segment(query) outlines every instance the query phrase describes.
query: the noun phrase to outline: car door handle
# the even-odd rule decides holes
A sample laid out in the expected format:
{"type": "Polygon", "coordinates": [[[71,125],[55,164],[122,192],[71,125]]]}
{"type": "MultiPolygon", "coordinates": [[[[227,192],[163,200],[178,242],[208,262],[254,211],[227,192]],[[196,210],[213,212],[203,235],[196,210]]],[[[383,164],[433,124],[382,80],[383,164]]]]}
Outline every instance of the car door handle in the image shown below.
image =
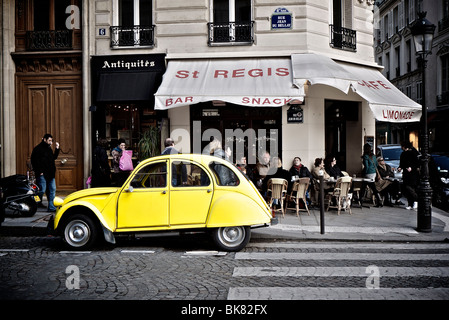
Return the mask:
{"type": "Polygon", "coordinates": [[[213,191],[211,189],[207,189],[207,193],[211,193],[213,191]]]}
{"type": "Polygon", "coordinates": [[[162,190],[162,194],[166,194],[167,193],[165,189],[163,192],[162,190]]]}

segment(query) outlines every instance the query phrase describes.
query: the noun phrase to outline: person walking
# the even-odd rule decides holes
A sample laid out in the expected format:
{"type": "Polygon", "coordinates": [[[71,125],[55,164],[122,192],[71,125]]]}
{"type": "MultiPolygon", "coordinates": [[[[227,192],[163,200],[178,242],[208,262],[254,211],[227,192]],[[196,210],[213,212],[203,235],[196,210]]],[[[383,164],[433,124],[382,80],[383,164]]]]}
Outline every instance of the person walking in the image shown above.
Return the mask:
{"type": "Polygon", "coordinates": [[[361,192],[362,199],[365,192],[367,185],[371,189],[376,199],[376,203],[375,207],[382,207],[383,205],[382,200],[378,191],[376,187],[375,182],[377,179],[377,167],[378,165],[377,160],[373,152],[372,148],[370,144],[366,143],[363,147],[363,153],[362,157],[363,167],[363,172],[364,178],[370,179],[373,182],[363,182],[361,192]]]}
{"type": "Polygon", "coordinates": [[[55,212],[56,208],[53,203],[56,192],[56,186],[55,177],[56,169],[55,160],[59,157],[60,147],[58,142],[55,143],[55,151],[52,150],[53,138],[51,134],[48,133],[43,136],[42,140],[33,150],[31,156],[31,162],[35,175],[37,184],[39,188],[39,192],[40,204],[42,205],[43,194],[48,190],[48,206],[47,210],[50,212],[55,212]]]}
{"type": "Polygon", "coordinates": [[[162,151],[161,155],[178,154],[179,154],[179,152],[174,146],[175,144],[173,139],[169,137],[170,138],[166,138],[164,143],[165,147],[166,148],[162,151]]]}
{"type": "Polygon", "coordinates": [[[405,209],[409,210],[413,209],[417,210],[418,204],[417,199],[418,201],[417,189],[419,182],[419,153],[413,146],[410,141],[403,141],[401,144],[403,151],[400,157],[400,162],[398,170],[403,172],[403,194],[406,198],[408,203],[405,209]]]}

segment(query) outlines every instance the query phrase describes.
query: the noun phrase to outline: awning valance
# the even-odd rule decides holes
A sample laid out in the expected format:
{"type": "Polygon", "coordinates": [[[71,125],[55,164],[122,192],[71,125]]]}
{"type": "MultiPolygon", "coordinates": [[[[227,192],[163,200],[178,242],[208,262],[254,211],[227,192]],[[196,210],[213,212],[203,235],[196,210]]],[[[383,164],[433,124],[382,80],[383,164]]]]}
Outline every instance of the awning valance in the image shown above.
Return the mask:
{"type": "Polygon", "coordinates": [[[296,87],[293,83],[291,60],[287,58],[270,59],[262,58],[253,58],[249,59],[209,59],[187,60],[171,60],[163,77],[162,83],[155,95],[155,109],[165,110],[176,107],[185,106],[208,101],[219,100],[239,105],[258,107],[279,107],[287,104],[295,100],[303,101],[304,89],[296,87]]]}
{"type": "Polygon", "coordinates": [[[132,101],[147,101],[152,99],[152,96],[156,89],[158,81],[160,81],[160,73],[154,72],[136,72],[134,73],[105,73],[100,75],[97,97],[96,101],[107,102],[132,101]]]}
{"type": "Polygon", "coordinates": [[[300,88],[304,83],[330,85],[348,94],[350,88],[369,103],[369,105],[376,119],[380,121],[393,122],[414,122],[420,120],[422,109],[421,105],[410,99],[386,79],[377,69],[340,62],[337,62],[327,57],[315,54],[294,54],[292,57],[292,63],[294,82],[300,88]]]}

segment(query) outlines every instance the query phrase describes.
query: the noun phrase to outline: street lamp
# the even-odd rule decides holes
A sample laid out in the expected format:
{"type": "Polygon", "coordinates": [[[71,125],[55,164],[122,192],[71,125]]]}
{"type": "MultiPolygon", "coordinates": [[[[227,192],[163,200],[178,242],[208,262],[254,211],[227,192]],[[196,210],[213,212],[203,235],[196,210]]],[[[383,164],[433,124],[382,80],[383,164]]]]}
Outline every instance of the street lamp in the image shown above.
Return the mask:
{"type": "Polygon", "coordinates": [[[411,28],[411,32],[413,36],[414,40],[418,63],[422,74],[422,107],[421,130],[421,157],[420,161],[421,165],[420,182],[418,189],[418,207],[417,230],[423,232],[431,232],[431,218],[432,214],[431,210],[432,196],[432,189],[429,180],[429,137],[427,123],[427,110],[425,98],[425,81],[426,57],[431,53],[434,31],[436,26],[430,23],[426,18],[426,12],[419,12],[418,14],[419,18],[411,28]]]}

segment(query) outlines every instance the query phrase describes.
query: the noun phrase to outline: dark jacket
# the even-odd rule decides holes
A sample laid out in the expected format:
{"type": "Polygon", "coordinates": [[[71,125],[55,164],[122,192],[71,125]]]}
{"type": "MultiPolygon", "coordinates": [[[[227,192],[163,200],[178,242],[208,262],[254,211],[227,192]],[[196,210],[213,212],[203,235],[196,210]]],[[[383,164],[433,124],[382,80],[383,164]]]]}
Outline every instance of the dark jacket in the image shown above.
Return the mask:
{"type": "Polygon", "coordinates": [[[51,146],[44,141],[43,141],[35,147],[32,152],[31,157],[31,163],[36,177],[40,176],[43,173],[46,180],[48,181],[54,179],[56,170],[55,161],[58,157],[60,150],[59,148],[55,149],[55,152],[53,153],[51,146]]]}
{"type": "Polygon", "coordinates": [[[403,174],[403,183],[407,185],[413,186],[417,186],[419,182],[419,165],[420,167],[419,158],[419,152],[414,148],[402,152],[400,159],[400,165],[399,165],[402,170],[403,174]],[[410,172],[405,168],[409,168],[408,167],[412,168],[410,172]]]}

